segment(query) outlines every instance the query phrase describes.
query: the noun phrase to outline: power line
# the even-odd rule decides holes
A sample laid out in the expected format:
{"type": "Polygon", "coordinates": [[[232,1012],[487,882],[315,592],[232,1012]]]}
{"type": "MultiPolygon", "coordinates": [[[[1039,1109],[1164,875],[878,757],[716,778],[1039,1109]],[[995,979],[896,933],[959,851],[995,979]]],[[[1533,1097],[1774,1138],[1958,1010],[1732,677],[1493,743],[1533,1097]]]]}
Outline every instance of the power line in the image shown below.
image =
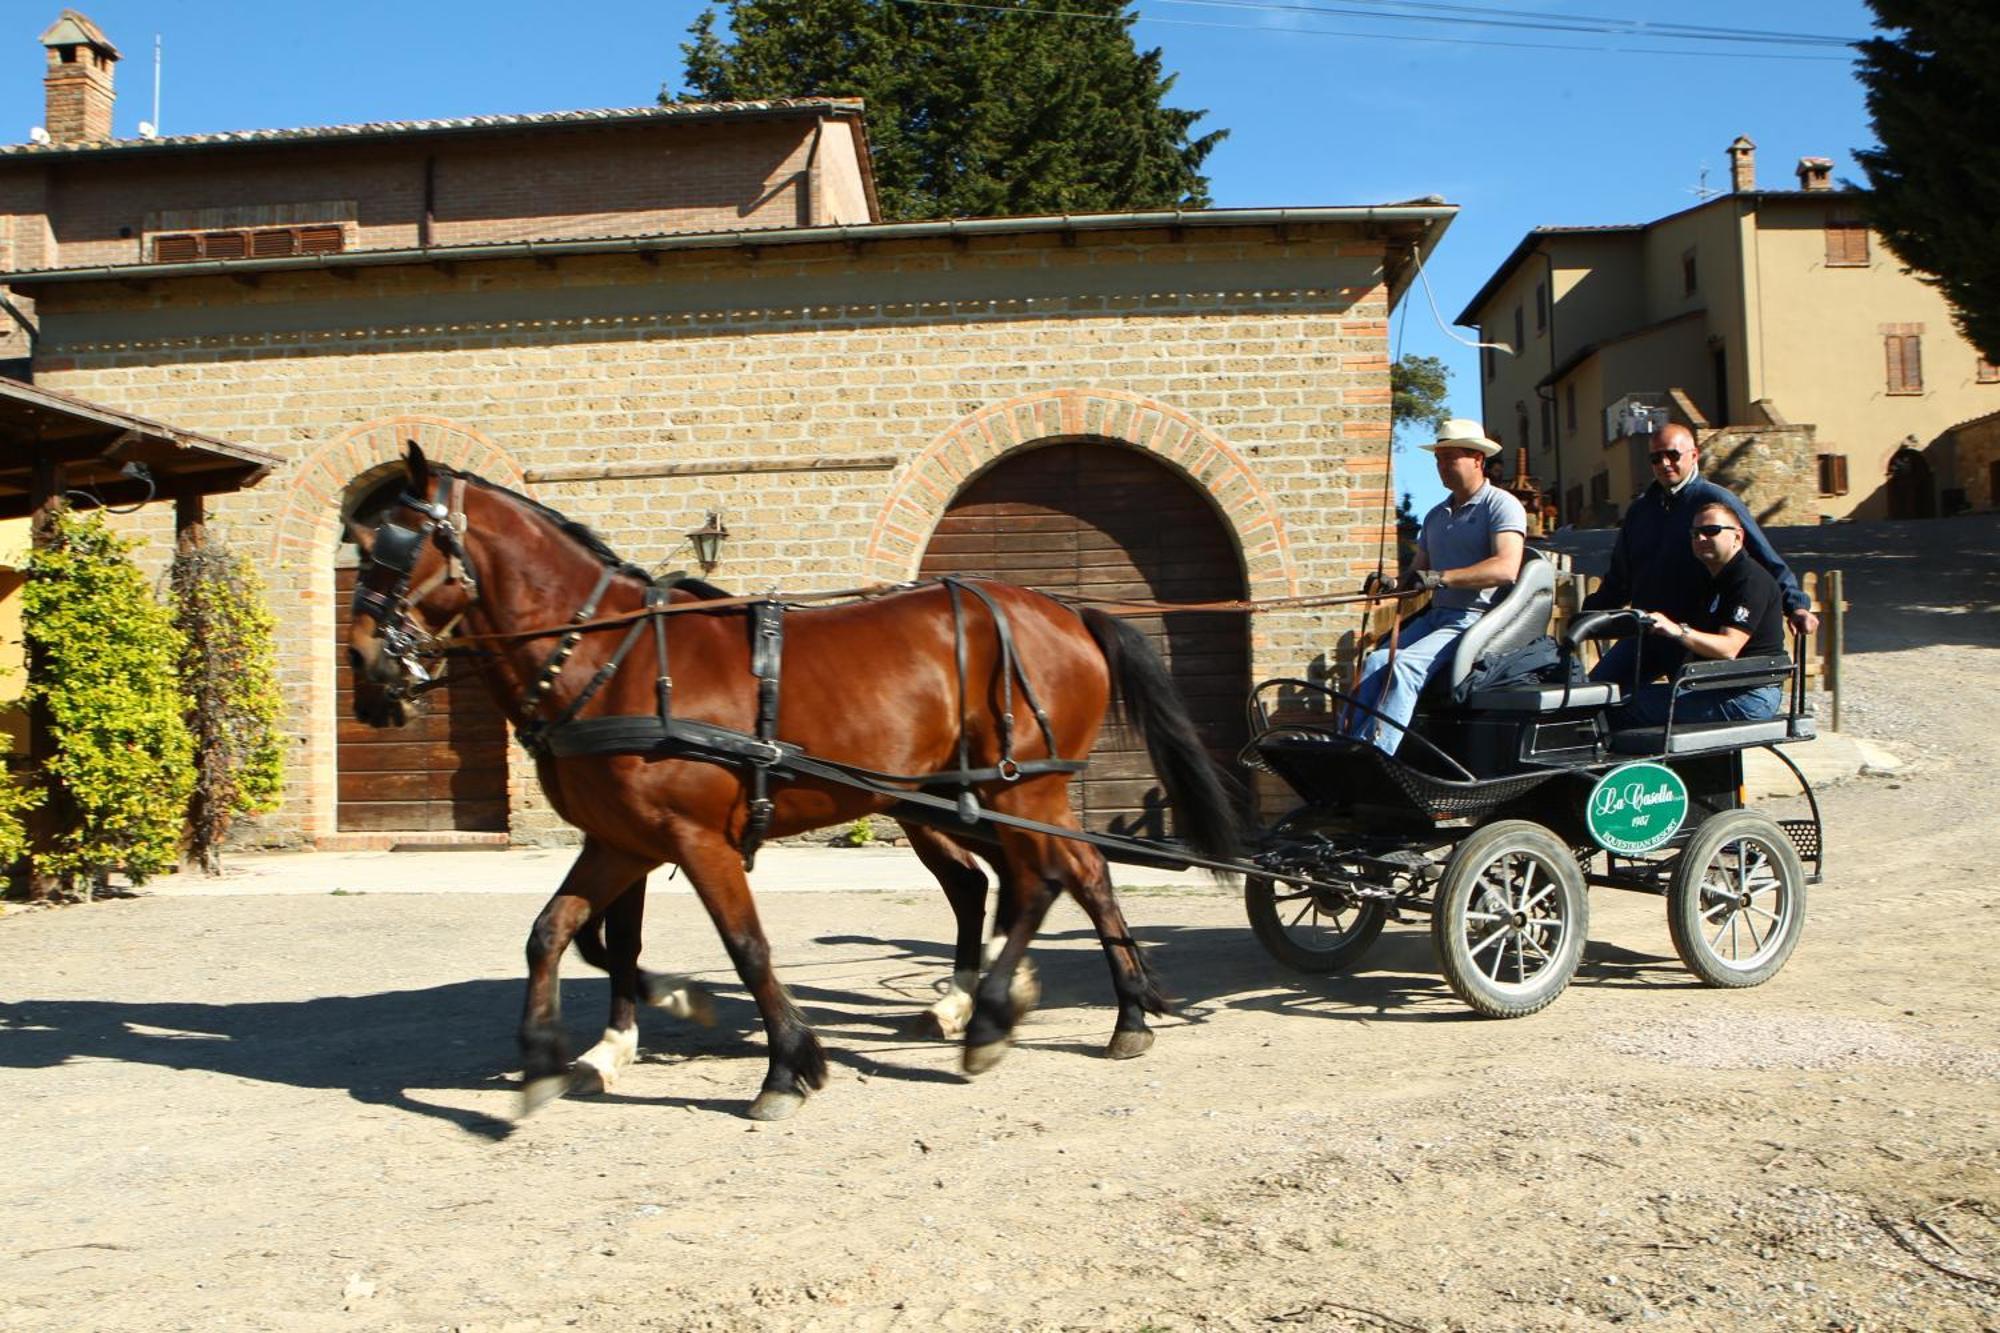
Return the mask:
{"type": "MultiPolygon", "coordinates": [[[[1852,46],[1857,39],[1841,36],[1696,24],[1685,24],[1644,19],[1617,18],[1437,2],[1433,0],[1351,0],[1351,2],[1433,13],[1479,17],[1431,20],[1441,22],[1500,23],[1504,20],[1548,20],[1567,30],[1608,32],[1642,36],[1655,35],[1708,40],[1757,42],[1772,41],[1793,44],[1852,46]]],[[[1418,19],[1418,15],[1374,14],[1375,17],[1418,19]]]]}
{"type": "MultiPolygon", "coordinates": [[[[1209,20],[1175,19],[1135,13],[1134,20],[1148,24],[1283,34],[1505,49],[1523,49],[1589,53],[1617,49],[1603,44],[1550,43],[1389,32],[1374,32],[1314,27],[1275,29],[1259,24],[1231,23],[1209,20]]],[[[962,0],[896,0],[901,4],[1051,18],[1067,18],[1111,22],[1123,20],[1124,15],[962,0]]],[[[1846,62],[1850,57],[1751,51],[1727,51],[1647,47],[1642,53],[1651,56],[1826,62],[1846,62]]],[[[1230,8],[1264,9],[1278,11],[1312,7],[1264,3],[1225,3],[1221,0],[1164,0],[1168,3],[1208,3],[1230,8]]],[[[1369,15],[1373,18],[1400,18],[1427,22],[1416,15],[1369,15]]]]}

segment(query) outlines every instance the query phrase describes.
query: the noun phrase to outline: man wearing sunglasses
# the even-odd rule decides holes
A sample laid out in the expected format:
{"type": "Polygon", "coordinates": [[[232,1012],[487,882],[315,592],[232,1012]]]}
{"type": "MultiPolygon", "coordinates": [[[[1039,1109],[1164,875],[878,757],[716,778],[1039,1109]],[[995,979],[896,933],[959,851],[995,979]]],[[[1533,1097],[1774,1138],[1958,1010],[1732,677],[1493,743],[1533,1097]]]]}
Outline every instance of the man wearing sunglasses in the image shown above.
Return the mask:
{"type": "MultiPolygon", "coordinates": [[[[1796,627],[1809,633],[1818,622],[1798,581],[1731,491],[1698,475],[1699,451],[1691,430],[1678,423],[1668,423],[1655,435],[1649,457],[1655,481],[1630,505],[1622,523],[1605,579],[1583,604],[1584,611],[1630,606],[1685,621],[1707,596],[1709,577],[1693,548],[1689,532],[1698,511],[1713,503],[1726,507],[1741,532],[1744,552],[1776,580],[1785,613],[1796,627]]],[[[1608,650],[1591,674],[1593,680],[1625,684],[1671,674],[1687,656],[1681,643],[1650,638],[1622,640],[1608,650]]]]}
{"type": "MultiPolygon", "coordinates": [[[[1711,661],[1784,654],[1785,628],[1779,584],[1768,571],[1747,556],[1743,529],[1732,506],[1714,501],[1697,509],[1690,527],[1690,549],[1707,577],[1705,595],[1685,622],[1653,612],[1648,635],[1676,646],[1690,656],[1711,661]]],[[[1775,716],[1783,703],[1780,686],[1768,685],[1739,690],[1690,693],[1675,708],[1675,721],[1759,720],[1775,716]]],[[[1610,718],[1616,727],[1658,725],[1666,721],[1671,685],[1646,684],[1610,718]]]]}
{"type": "Polygon", "coordinates": [[[1352,710],[1346,733],[1394,755],[1426,682],[1447,668],[1456,641],[1519,575],[1525,542],[1525,509],[1514,496],[1485,480],[1485,463],[1502,451],[1476,420],[1452,419],[1445,422],[1435,443],[1421,447],[1434,454],[1438,475],[1449,496],[1427,513],[1418,536],[1416,556],[1398,587],[1431,589],[1431,606],[1400,627],[1394,647],[1376,650],[1367,657],[1354,697],[1375,714],[1352,710]]]}

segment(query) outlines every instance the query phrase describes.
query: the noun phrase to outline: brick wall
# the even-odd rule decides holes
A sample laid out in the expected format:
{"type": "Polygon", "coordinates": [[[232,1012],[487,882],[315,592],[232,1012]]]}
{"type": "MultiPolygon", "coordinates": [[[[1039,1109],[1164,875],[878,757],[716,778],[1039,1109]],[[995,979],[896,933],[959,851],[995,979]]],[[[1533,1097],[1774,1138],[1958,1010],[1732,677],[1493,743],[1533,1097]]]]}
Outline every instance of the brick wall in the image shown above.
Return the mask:
{"type": "MultiPolygon", "coordinates": [[[[292,752],[286,808],[261,826],[274,839],[311,839],[333,831],[333,570],[342,493],[416,437],[436,456],[509,483],[597,528],[622,555],[647,567],[688,565],[683,534],[720,509],[733,533],[715,578],[734,587],[832,588],[911,576],[931,527],[963,480],[994,459],[1047,438],[1096,438],[1151,451],[1209,494],[1239,541],[1252,597],[1351,590],[1374,561],[1389,423],[1382,247],[1336,227],[1292,227],[1283,240],[1267,229],[1010,237],[671,254],[652,266],[630,257],[364,271],[349,281],[314,273],[274,276],[255,288],[213,279],[43,288],[40,383],[281,454],[288,462],[258,490],[214,503],[217,527],[263,561],[280,625],[292,752]]],[[[1252,628],[1253,673],[1304,674],[1353,632],[1351,611],[1263,614],[1252,628]]],[[[560,836],[516,753],[514,835],[525,841],[560,836]]],[[[144,515],[154,556],[166,552],[166,515],[144,515]]]]}
{"type": "Polygon", "coordinates": [[[1814,426],[1793,424],[1785,426],[1734,426],[1699,432],[1703,474],[1735,491],[1762,527],[1818,524],[1820,510],[1814,426]]]}

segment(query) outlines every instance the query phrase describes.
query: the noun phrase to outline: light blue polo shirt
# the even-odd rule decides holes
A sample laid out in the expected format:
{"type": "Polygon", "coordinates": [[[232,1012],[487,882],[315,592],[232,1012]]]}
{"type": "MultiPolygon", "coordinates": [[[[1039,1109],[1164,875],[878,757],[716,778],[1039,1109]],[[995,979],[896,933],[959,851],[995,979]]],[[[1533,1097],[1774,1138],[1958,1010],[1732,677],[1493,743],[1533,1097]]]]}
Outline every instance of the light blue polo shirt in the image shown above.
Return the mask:
{"type": "MultiPolygon", "coordinates": [[[[1487,481],[1463,504],[1454,509],[1449,498],[1428,511],[1417,541],[1426,554],[1430,568],[1441,571],[1476,564],[1494,555],[1497,534],[1509,532],[1526,534],[1525,510],[1516,498],[1487,481]]],[[[1443,610],[1486,609],[1506,590],[1504,586],[1476,590],[1439,587],[1433,594],[1432,606],[1443,610]]]]}

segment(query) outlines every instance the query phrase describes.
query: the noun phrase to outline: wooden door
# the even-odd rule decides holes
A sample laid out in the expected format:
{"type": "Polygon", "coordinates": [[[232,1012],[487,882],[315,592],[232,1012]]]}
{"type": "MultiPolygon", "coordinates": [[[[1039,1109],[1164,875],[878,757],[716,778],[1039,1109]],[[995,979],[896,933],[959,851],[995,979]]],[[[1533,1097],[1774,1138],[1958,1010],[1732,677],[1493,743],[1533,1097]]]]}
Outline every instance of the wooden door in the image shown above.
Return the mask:
{"type": "Polygon", "coordinates": [[[353,718],[352,674],[347,664],[347,640],[356,568],[336,570],[337,745],[338,783],[337,828],[343,832],[506,831],[508,823],[505,722],[483,685],[473,679],[426,694],[422,712],[408,727],[389,729],[372,728],[353,718]]]}
{"type": "MultiPolygon", "coordinates": [[[[1240,598],[1244,591],[1235,541],[1203,495],[1178,474],[1143,454],[1109,444],[1057,444],[1024,453],[979,477],[956,498],[934,532],[920,566],[922,576],[981,574],[1056,593],[1173,602],[1240,598]]],[[[1243,703],[1249,680],[1246,618],[1233,614],[1178,614],[1134,619],[1165,660],[1211,754],[1229,767],[1244,740],[1243,703]]],[[[1140,740],[1118,724],[1105,730],[1075,791],[1087,828],[1159,836],[1171,828],[1162,818],[1163,798],[1140,740]]]]}

